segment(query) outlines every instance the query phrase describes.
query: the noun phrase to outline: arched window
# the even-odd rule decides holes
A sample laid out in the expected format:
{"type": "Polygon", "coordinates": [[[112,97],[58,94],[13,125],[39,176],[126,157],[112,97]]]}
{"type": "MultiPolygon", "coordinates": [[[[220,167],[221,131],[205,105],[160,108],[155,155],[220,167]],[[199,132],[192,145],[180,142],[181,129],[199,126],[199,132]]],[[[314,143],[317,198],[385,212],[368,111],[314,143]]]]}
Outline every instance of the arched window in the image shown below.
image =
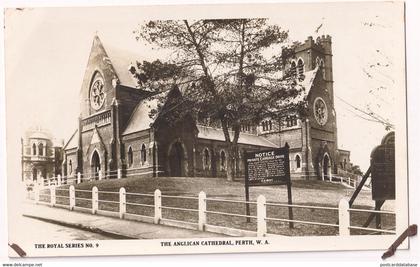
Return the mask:
{"type": "Polygon", "coordinates": [[[296,126],[297,124],[297,117],[295,116],[291,116],[290,120],[290,124],[291,128],[292,126],[296,126]]]}
{"type": "Polygon", "coordinates": [[[299,155],[296,155],[295,160],[296,164],[296,168],[298,169],[301,168],[301,159],[299,155]]]}
{"type": "Polygon", "coordinates": [[[291,76],[296,76],[296,63],[297,62],[293,61],[292,60],[290,70],[291,76]]]}
{"type": "Polygon", "coordinates": [[[41,156],[45,155],[44,154],[44,150],[43,152],[44,148],[44,146],[41,142],[38,146],[38,154],[41,156]]]}
{"type": "Polygon", "coordinates": [[[129,167],[131,167],[133,163],[133,151],[131,146],[130,145],[127,156],[128,162],[129,167]]]}
{"type": "Polygon", "coordinates": [[[142,166],[147,160],[147,153],[146,148],[144,144],[142,144],[141,151],[141,160],[142,166]]]}
{"type": "Polygon", "coordinates": [[[322,73],[322,78],[326,79],[325,78],[325,71],[324,60],[317,58],[316,59],[316,65],[321,69],[322,73]]]}
{"type": "Polygon", "coordinates": [[[32,147],[32,154],[34,155],[38,154],[36,152],[36,144],[33,144],[32,147]]]}
{"type": "Polygon", "coordinates": [[[209,151],[206,147],[204,150],[203,161],[204,165],[204,169],[208,168],[210,164],[210,156],[209,151]]]}
{"type": "Polygon", "coordinates": [[[226,168],[226,156],[224,151],[222,149],[220,156],[221,165],[221,169],[223,172],[226,168]]]}
{"type": "Polygon", "coordinates": [[[286,116],[286,126],[289,127],[291,126],[290,119],[289,115],[287,118],[286,116]]]}
{"type": "Polygon", "coordinates": [[[68,174],[71,175],[73,171],[73,168],[72,161],[70,158],[69,163],[69,169],[68,174]]]}
{"type": "Polygon", "coordinates": [[[303,75],[304,71],[304,63],[302,59],[299,59],[298,62],[297,67],[297,71],[299,76],[303,75]]]}
{"type": "Polygon", "coordinates": [[[325,79],[325,70],[324,61],[322,60],[320,60],[319,65],[320,70],[321,68],[323,78],[325,79]]]}

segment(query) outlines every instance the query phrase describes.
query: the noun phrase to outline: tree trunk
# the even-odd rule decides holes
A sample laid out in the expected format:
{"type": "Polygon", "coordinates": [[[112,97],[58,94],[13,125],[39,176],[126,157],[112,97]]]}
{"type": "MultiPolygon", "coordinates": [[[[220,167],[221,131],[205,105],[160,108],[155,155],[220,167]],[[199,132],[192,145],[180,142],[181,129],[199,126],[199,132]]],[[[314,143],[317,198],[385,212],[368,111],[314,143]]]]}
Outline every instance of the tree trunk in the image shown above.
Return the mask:
{"type": "Polygon", "coordinates": [[[238,157],[238,147],[237,143],[230,143],[229,147],[228,148],[228,155],[227,174],[227,180],[229,181],[233,181],[233,180],[236,176],[235,160],[237,163],[238,157]]]}

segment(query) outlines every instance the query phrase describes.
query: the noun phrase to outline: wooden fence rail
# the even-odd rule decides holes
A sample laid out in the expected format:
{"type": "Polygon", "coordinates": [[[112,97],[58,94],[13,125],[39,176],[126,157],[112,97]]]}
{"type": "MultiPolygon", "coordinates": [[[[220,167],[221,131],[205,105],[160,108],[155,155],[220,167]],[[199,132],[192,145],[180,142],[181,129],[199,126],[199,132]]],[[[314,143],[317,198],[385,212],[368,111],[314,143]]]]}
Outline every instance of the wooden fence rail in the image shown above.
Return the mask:
{"type": "MultiPolygon", "coordinates": [[[[275,203],[267,203],[265,198],[262,194],[258,197],[256,202],[213,198],[207,198],[206,192],[200,192],[197,197],[193,196],[185,196],[163,195],[159,189],[155,189],[154,194],[146,194],[131,192],[126,192],[126,188],[122,187],[117,191],[101,191],[95,186],[90,190],[85,190],[75,189],[74,185],[70,185],[69,189],[57,188],[51,185],[49,188],[37,187],[34,188],[34,202],[46,204],[52,207],[57,206],[64,206],[61,204],[57,204],[56,200],[61,197],[69,199],[69,204],[65,205],[71,212],[77,208],[86,210],[88,208],[75,205],[77,199],[92,202],[90,210],[92,214],[97,214],[106,215],[113,212],[99,210],[99,203],[102,202],[117,204],[119,208],[118,212],[114,212],[117,217],[123,219],[132,218],[132,216],[140,216],[149,218],[156,224],[164,224],[165,221],[176,222],[178,226],[188,225],[195,224],[194,229],[201,231],[207,231],[210,227],[213,232],[216,226],[207,224],[207,214],[214,214],[233,217],[247,217],[256,219],[257,227],[256,236],[262,237],[267,235],[267,221],[278,221],[338,228],[340,236],[350,236],[350,229],[372,232],[392,234],[397,234],[392,230],[385,230],[366,227],[352,226],[350,220],[350,212],[378,213],[395,215],[395,213],[390,211],[380,211],[350,208],[348,199],[341,199],[337,208],[333,207],[314,206],[306,205],[294,205],[275,203]],[[267,206],[282,208],[286,207],[297,208],[305,208],[313,210],[317,209],[322,210],[338,210],[338,224],[320,222],[297,220],[292,220],[280,218],[267,217],[267,206]],[[209,201],[240,203],[244,204],[248,203],[256,205],[256,215],[249,215],[211,210],[207,210],[207,205],[209,201]],[[162,213],[163,209],[197,213],[198,217],[198,222],[194,223],[166,218],[163,218],[162,213]],[[166,206],[162,205],[162,198],[173,198],[187,200],[197,201],[197,208],[166,206]],[[148,207],[154,209],[154,216],[149,216],[127,213],[127,205],[135,205],[148,207]],[[153,197],[153,204],[148,204],[127,202],[126,195],[153,197]],[[99,199],[99,194],[115,194],[119,196],[118,200],[104,200],[99,199]],[[86,193],[90,193],[92,197],[76,197],[76,192],[86,193]],[[57,191],[68,191],[68,196],[55,194],[57,191]],[[46,197],[41,200],[40,196],[46,197]],[[48,190],[49,194],[44,193],[48,190]]],[[[236,229],[231,229],[237,232],[242,230],[236,229]]],[[[226,226],[223,231],[226,232],[226,226]]]]}

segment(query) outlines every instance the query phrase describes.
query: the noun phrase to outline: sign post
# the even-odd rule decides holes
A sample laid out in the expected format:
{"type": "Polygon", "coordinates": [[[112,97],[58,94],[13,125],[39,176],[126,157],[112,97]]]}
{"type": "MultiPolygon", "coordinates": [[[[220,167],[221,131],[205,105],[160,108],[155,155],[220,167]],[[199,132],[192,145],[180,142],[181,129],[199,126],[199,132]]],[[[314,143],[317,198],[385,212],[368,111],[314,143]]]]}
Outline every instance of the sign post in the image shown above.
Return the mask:
{"type": "MultiPolygon", "coordinates": [[[[292,205],[291,181],[290,176],[289,147],[287,143],[284,147],[261,151],[253,152],[245,152],[245,187],[246,209],[247,216],[250,216],[249,201],[249,187],[254,186],[262,186],[283,185],[287,185],[288,204],[292,205]]],[[[288,207],[289,213],[289,220],[293,220],[293,211],[291,206],[288,207]]],[[[289,222],[289,227],[293,229],[293,222],[289,222]]],[[[247,217],[247,222],[250,222],[250,217],[247,217]]]]}

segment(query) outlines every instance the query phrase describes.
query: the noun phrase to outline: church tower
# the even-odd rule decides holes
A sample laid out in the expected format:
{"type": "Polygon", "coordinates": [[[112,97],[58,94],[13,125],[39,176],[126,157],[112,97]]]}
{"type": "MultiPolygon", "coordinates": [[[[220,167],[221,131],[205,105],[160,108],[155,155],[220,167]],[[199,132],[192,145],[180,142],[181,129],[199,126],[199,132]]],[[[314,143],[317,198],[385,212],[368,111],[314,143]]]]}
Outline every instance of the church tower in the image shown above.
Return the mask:
{"type": "Polygon", "coordinates": [[[305,100],[308,107],[304,113],[292,112],[286,114],[278,121],[266,120],[262,122],[259,128],[259,134],[268,139],[279,146],[284,146],[286,141],[290,147],[290,157],[292,178],[322,178],[335,172],[335,165],[337,154],[337,135],[336,116],[334,106],[332,59],[331,36],[319,36],[316,40],[309,36],[305,42],[295,44],[290,48],[284,48],[282,52],[283,66],[283,73],[285,77],[295,77],[305,89],[305,100]]]}

